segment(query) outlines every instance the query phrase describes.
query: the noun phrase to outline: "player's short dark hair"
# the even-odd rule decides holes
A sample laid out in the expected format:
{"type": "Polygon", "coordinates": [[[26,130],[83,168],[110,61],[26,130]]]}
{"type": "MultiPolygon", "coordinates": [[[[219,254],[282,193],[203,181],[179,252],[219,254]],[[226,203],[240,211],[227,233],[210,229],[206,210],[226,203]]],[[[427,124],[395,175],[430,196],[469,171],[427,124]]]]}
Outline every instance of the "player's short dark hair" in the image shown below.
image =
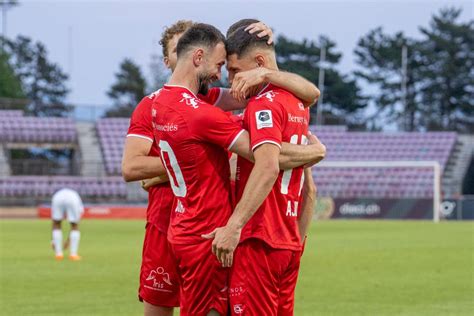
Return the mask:
{"type": "Polygon", "coordinates": [[[260,21],[253,19],[243,19],[233,24],[228,30],[227,33],[226,45],[227,55],[231,55],[236,54],[239,58],[253,48],[259,47],[269,49],[274,49],[274,44],[267,44],[268,36],[263,37],[259,38],[256,33],[252,34],[245,30],[246,27],[251,24],[260,21]]]}
{"type": "Polygon", "coordinates": [[[172,25],[166,28],[162,34],[162,37],[159,43],[162,47],[163,56],[165,57],[169,57],[168,54],[169,42],[175,35],[184,33],[187,29],[193,25],[193,22],[189,20],[180,20],[178,21],[172,25]]]}
{"type": "Polygon", "coordinates": [[[211,25],[202,23],[196,23],[189,28],[181,37],[178,42],[177,47],[177,54],[178,58],[184,53],[193,47],[201,45],[211,48],[214,48],[217,44],[221,43],[225,43],[225,37],[218,29],[211,25]]]}
{"type": "Polygon", "coordinates": [[[243,19],[231,25],[227,31],[226,36],[227,38],[234,32],[241,27],[244,26],[246,27],[251,24],[260,22],[259,20],[255,19],[243,19]]]}

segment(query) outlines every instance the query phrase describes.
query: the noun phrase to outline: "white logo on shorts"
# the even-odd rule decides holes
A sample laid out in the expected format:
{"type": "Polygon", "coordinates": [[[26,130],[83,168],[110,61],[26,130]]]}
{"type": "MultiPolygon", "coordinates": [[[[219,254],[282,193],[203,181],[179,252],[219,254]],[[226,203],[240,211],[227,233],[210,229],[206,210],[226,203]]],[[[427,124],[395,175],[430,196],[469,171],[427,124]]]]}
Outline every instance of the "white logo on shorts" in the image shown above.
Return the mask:
{"type": "Polygon", "coordinates": [[[163,267],[159,267],[155,270],[151,270],[149,275],[146,280],[148,281],[153,280],[153,287],[158,288],[162,288],[164,284],[160,281],[162,281],[169,285],[172,285],[170,278],[168,273],[166,273],[163,267]],[[158,274],[162,276],[161,280],[157,280],[157,279],[158,274]]]}
{"type": "Polygon", "coordinates": [[[243,313],[243,309],[242,304],[237,304],[233,306],[234,313],[238,314],[242,314],[243,313]]]}

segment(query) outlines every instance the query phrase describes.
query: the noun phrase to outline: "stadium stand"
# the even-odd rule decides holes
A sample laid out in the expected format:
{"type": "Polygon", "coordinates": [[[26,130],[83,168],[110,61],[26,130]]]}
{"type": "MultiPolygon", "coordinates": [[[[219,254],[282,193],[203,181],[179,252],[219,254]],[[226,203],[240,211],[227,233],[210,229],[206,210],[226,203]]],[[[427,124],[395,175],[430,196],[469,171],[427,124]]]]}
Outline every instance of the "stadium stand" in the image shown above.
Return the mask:
{"type": "Polygon", "coordinates": [[[1,128],[0,133],[0,141],[11,142],[36,143],[71,143],[77,141],[77,134],[75,129],[74,122],[71,118],[47,117],[29,117],[23,116],[21,111],[1,111],[0,118],[0,124],[1,128]]]}
{"type": "MultiPolygon", "coordinates": [[[[15,149],[38,148],[72,149],[77,151],[77,157],[85,156],[86,152],[82,152],[85,148],[80,148],[80,144],[85,143],[78,141],[85,136],[80,134],[79,135],[76,122],[70,118],[46,117],[26,117],[22,111],[14,110],[0,110],[0,161],[2,165],[0,176],[0,197],[3,204],[33,204],[43,201],[47,201],[56,190],[66,187],[76,190],[88,201],[125,201],[127,197],[127,186],[116,169],[116,176],[102,176],[103,172],[94,172],[95,176],[86,176],[82,170],[78,175],[69,174],[65,175],[53,175],[56,170],[51,170],[51,175],[41,175],[42,173],[31,173],[36,175],[12,175],[12,169],[22,165],[18,160],[10,161],[8,151],[15,149]]],[[[42,161],[28,160],[23,162],[28,165],[26,170],[43,170],[42,161]]]]}
{"type": "MultiPolygon", "coordinates": [[[[146,194],[136,185],[125,184],[120,176],[122,153],[129,120],[125,118],[103,118],[94,123],[75,122],[69,118],[41,118],[27,117],[20,111],[0,111],[0,160],[4,162],[1,170],[0,185],[0,198],[20,197],[31,197],[40,200],[52,194],[57,188],[67,186],[78,190],[86,199],[129,202],[146,200],[146,194]],[[6,153],[11,146],[19,143],[35,145],[42,144],[61,144],[75,147],[79,153],[79,159],[82,165],[78,176],[11,176],[6,153]],[[96,160],[98,166],[92,166],[96,160]]],[[[456,182],[458,186],[468,164],[473,145],[472,139],[461,141],[463,136],[452,132],[409,133],[403,132],[392,133],[378,132],[349,132],[346,126],[327,126],[319,127],[311,126],[311,130],[325,143],[328,149],[326,161],[438,161],[444,174],[451,178],[442,189],[451,193],[459,192],[459,188],[448,184],[456,182]]],[[[320,196],[354,198],[432,198],[433,170],[429,168],[417,167],[376,168],[364,167],[337,167],[314,168],[313,171],[320,196]]]]}
{"type": "MultiPolygon", "coordinates": [[[[326,161],[438,161],[443,171],[457,140],[457,134],[452,132],[432,132],[424,133],[410,132],[389,133],[367,132],[349,132],[342,127],[328,126],[318,127],[312,126],[311,131],[317,135],[328,148],[326,161]]],[[[355,198],[431,198],[433,194],[433,170],[429,168],[398,167],[394,168],[341,168],[314,168],[313,172],[320,196],[355,198]]]]}
{"type": "Polygon", "coordinates": [[[105,118],[99,120],[97,123],[97,135],[98,135],[107,174],[112,175],[117,175],[121,173],[121,162],[124,143],[124,138],[125,138],[129,123],[129,119],[117,118],[105,118]]]}

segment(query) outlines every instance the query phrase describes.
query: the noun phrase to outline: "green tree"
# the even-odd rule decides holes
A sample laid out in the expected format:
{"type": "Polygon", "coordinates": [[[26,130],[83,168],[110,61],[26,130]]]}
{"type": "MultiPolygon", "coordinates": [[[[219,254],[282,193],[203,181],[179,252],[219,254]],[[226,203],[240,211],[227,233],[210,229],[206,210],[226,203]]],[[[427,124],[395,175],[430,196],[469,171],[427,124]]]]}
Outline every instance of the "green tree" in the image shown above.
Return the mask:
{"type": "Polygon", "coordinates": [[[11,65],[17,78],[21,81],[22,89],[25,95],[30,101],[25,110],[28,113],[37,116],[65,116],[73,109],[64,102],[69,91],[65,84],[68,77],[57,64],[53,63],[48,60],[47,51],[44,45],[39,42],[33,43],[29,37],[19,36],[14,40],[5,40],[6,53],[11,56],[11,65]]]}
{"type": "Polygon", "coordinates": [[[421,27],[422,38],[417,40],[406,37],[401,31],[393,35],[385,34],[380,27],[371,31],[359,40],[355,53],[357,63],[361,66],[361,70],[355,72],[357,77],[365,80],[377,89],[370,97],[377,109],[374,118],[384,117],[397,123],[400,128],[408,131],[421,130],[454,130],[462,132],[474,132],[474,22],[459,23],[457,19],[462,11],[455,9],[442,9],[438,15],[434,15],[428,28],[421,27]],[[407,48],[406,98],[404,103],[401,87],[402,77],[402,46],[407,48]]]}
{"type": "Polygon", "coordinates": [[[474,20],[463,22],[458,21],[462,9],[447,8],[442,10],[436,15],[432,17],[429,27],[421,27],[420,30],[425,37],[422,43],[422,66],[421,73],[423,80],[421,90],[423,103],[428,105],[423,117],[423,125],[432,130],[456,130],[462,132],[474,132],[474,20]]]}
{"type": "Polygon", "coordinates": [[[17,99],[24,98],[24,94],[21,87],[21,83],[18,77],[17,77],[9,63],[9,56],[4,52],[0,52],[0,98],[8,98],[17,99]]]}
{"type": "MultiPolygon", "coordinates": [[[[323,115],[325,122],[341,123],[353,126],[363,126],[363,110],[366,106],[366,99],[362,96],[361,91],[354,79],[340,73],[335,67],[339,62],[342,55],[335,50],[336,44],[326,37],[320,37],[318,42],[305,40],[301,41],[297,41],[289,39],[283,36],[279,36],[276,43],[276,49],[278,65],[281,69],[299,74],[314,83],[318,84],[320,54],[322,45],[326,47],[326,62],[325,71],[323,115]]],[[[312,118],[315,118],[316,112],[316,106],[311,109],[312,118]]]]}
{"type": "Polygon", "coordinates": [[[125,59],[120,65],[120,69],[118,73],[116,73],[116,81],[110,88],[107,94],[114,102],[114,107],[106,112],[106,117],[130,117],[135,107],[141,100],[145,96],[146,84],[145,78],[143,76],[139,66],[129,59],[125,59]]]}
{"type": "Polygon", "coordinates": [[[384,33],[382,28],[380,27],[371,31],[359,40],[355,50],[356,62],[361,66],[361,70],[355,71],[355,76],[378,88],[370,97],[377,109],[371,119],[378,119],[384,117],[389,120],[396,122],[401,129],[410,131],[414,131],[421,125],[421,121],[424,110],[420,101],[420,90],[419,86],[420,80],[420,46],[418,42],[405,36],[401,31],[392,36],[384,33]],[[406,92],[404,99],[401,88],[403,78],[402,65],[402,49],[404,45],[407,50],[407,67],[408,71],[405,76],[406,82],[406,92]]]}

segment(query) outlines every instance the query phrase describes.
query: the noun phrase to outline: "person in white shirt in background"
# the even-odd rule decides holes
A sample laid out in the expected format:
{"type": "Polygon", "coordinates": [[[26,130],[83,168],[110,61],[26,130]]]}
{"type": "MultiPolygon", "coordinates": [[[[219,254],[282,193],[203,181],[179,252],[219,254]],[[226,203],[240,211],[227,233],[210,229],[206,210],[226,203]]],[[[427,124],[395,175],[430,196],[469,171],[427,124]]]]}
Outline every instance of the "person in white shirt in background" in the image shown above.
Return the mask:
{"type": "Polygon", "coordinates": [[[52,198],[51,214],[52,222],[52,244],[56,260],[60,260],[64,259],[63,248],[66,249],[70,244],[70,252],[69,259],[73,261],[78,261],[82,258],[78,255],[78,251],[80,239],[79,222],[84,211],[83,203],[78,193],[72,189],[64,188],[55,193],[52,198]],[[63,236],[61,228],[61,222],[66,217],[71,226],[71,230],[68,238],[63,247],[63,236]]]}

